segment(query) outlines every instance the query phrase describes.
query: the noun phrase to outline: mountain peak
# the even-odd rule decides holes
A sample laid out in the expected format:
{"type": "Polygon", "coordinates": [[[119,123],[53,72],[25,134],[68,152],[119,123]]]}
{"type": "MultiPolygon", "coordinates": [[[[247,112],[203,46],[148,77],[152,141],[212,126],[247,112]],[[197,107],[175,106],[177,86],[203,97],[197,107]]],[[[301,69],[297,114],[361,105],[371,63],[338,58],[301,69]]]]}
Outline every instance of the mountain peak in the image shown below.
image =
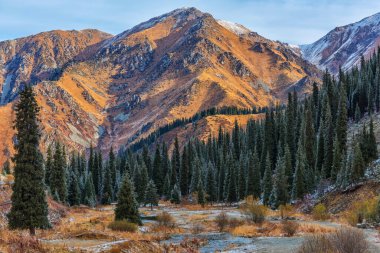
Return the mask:
{"type": "Polygon", "coordinates": [[[340,66],[343,70],[347,70],[360,63],[361,56],[367,57],[371,55],[380,43],[380,12],[354,23],[343,26],[337,27],[315,42],[308,45],[301,45],[302,54],[304,58],[323,69],[327,68],[332,73],[338,73],[340,66]]]}

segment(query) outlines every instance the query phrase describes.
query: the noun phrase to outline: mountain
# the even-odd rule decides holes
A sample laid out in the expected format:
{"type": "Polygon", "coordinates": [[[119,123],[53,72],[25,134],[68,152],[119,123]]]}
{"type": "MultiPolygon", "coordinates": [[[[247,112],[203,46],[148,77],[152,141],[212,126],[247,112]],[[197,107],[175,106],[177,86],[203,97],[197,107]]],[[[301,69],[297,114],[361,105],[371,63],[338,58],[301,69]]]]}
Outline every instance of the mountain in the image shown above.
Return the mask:
{"type": "Polygon", "coordinates": [[[322,69],[327,69],[335,74],[339,72],[339,66],[341,66],[343,70],[347,70],[360,63],[360,59],[362,55],[367,59],[372,55],[380,44],[380,13],[377,13],[358,22],[344,26],[335,28],[322,38],[312,44],[300,46],[304,58],[322,69]]]}
{"type": "MultiPolygon", "coordinates": [[[[298,55],[286,44],[269,40],[249,30],[241,25],[214,19],[210,14],[204,13],[194,8],[182,8],[149,20],[115,36],[94,30],[76,31],[53,31],[17,40],[0,42],[0,54],[3,83],[2,104],[0,112],[6,111],[8,119],[13,117],[11,107],[22,84],[35,83],[39,103],[42,108],[41,115],[43,126],[43,143],[47,146],[55,140],[63,141],[69,149],[82,149],[91,145],[98,145],[105,151],[112,147],[119,148],[147,135],[159,127],[180,118],[190,117],[199,112],[213,107],[232,106],[241,108],[262,107],[285,101],[287,92],[294,89],[308,93],[311,89],[311,83],[319,80],[320,71],[298,55]]],[[[1,131],[8,140],[12,140],[13,132],[9,128],[1,131]]],[[[8,149],[5,145],[1,149],[8,149]]]]}

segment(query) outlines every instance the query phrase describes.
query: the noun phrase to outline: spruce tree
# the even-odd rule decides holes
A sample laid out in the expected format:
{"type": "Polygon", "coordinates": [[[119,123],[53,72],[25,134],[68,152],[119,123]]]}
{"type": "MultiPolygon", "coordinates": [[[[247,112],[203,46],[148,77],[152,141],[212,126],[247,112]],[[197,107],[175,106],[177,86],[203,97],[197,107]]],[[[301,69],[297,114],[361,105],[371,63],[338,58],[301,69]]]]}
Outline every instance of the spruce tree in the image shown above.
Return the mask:
{"type": "Polygon", "coordinates": [[[154,180],[150,180],[147,186],[146,191],[144,195],[145,195],[145,204],[150,204],[151,210],[153,210],[153,206],[157,206],[158,204],[159,197],[157,193],[157,189],[153,181],[154,180]]]}
{"type": "Polygon", "coordinates": [[[48,206],[46,200],[44,182],[43,159],[42,155],[39,149],[40,133],[38,116],[39,112],[39,108],[37,104],[33,90],[29,85],[19,94],[19,100],[16,105],[15,110],[16,117],[14,126],[17,132],[16,135],[15,150],[16,152],[13,160],[15,164],[14,171],[14,175],[15,179],[12,187],[13,191],[11,199],[12,203],[11,209],[8,215],[9,229],[29,229],[30,235],[35,235],[35,228],[48,228],[50,225],[47,217],[48,213],[48,206]]]}
{"type": "Polygon", "coordinates": [[[205,206],[206,202],[205,194],[203,184],[201,179],[198,183],[197,192],[197,198],[198,204],[199,204],[203,207],[205,206]]]}
{"type": "Polygon", "coordinates": [[[207,195],[207,201],[211,203],[211,204],[217,200],[217,189],[216,182],[212,165],[211,164],[208,166],[207,177],[207,191],[206,189],[207,195]]]}
{"type": "Polygon", "coordinates": [[[85,185],[83,195],[83,204],[88,205],[86,206],[94,207],[96,204],[96,199],[95,188],[93,182],[93,178],[91,173],[89,173],[86,177],[85,185]]]}
{"type": "Polygon", "coordinates": [[[70,206],[73,206],[80,205],[81,199],[81,192],[79,186],[78,177],[79,177],[76,171],[77,170],[71,170],[70,173],[70,182],[68,192],[68,202],[70,206]]]}
{"type": "Polygon", "coordinates": [[[248,168],[247,178],[246,197],[252,195],[254,199],[255,198],[260,198],[261,190],[261,178],[260,171],[259,158],[258,160],[256,149],[253,154],[254,155],[250,155],[249,159],[248,168]]]}
{"type": "Polygon", "coordinates": [[[292,195],[292,199],[294,200],[302,198],[306,192],[305,177],[306,162],[306,158],[304,150],[302,145],[299,145],[297,152],[296,159],[296,165],[294,174],[293,178],[292,195]]]}
{"type": "Polygon", "coordinates": [[[138,203],[144,203],[146,197],[145,195],[146,191],[149,181],[148,171],[146,166],[144,162],[142,162],[142,164],[140,167],[139,171],[135,173],[135,183],[136,187],[137,199],[138,203]]]}
{"type": "Polygon", "coordinates": [[[139,225],[142,225],[138,209],[138,205],[135,196],[134,188],[133,184],[130,179],[128,173],[124,176],[124,178],[121,187],[118,193],[118,197],[117,198],[118,200],[115,211],[115,220],[126,220],[130,222],[135,223],[139,225]]]}
{"type": "Polygon", "coordinates": [[[359,144],[356,144],[354,148],[353,158],[352,165],[352,180],[356,181],[363,177],[364,175],[365,169],[365,165],[361,150],[359,144]]]}
{"type": "Polygon", "coordinates": [[[170,198],[171,188],[170,175],[169,177],[170,173],[169,171],[166,175],[164,182],[163,189],[163,195],[165,199],[166,199],[170,198]]]}
{"type": "Polygon", "coordinates": [[[53,169],[53,159],[52,154],[51,145],[49,145],[47,151],[47,156],[45,164],[45,182],[46,186],[50,188],[50,183],[51,173],[53,169]]]}
{"type": "Polygon", "coordinates": [[[65,162],[65,159],[63,155],[61,143],[57,142],[55,148],[55,152],[53,158],[53,165],[50,177],[50,188],[53,195],[56,201],[61,201],[59,202],[65,203],[67,198],[67,186],[65,162]]]}
{"type": "Polygon", "coordinates": [[[175,184],[171,193],[171,203],[180,204],[181,202],[182,197],[181,196],[181,191],[177,185],[178,184],[175,184]]]}
{"type": "Polygon", "coordinates": [[[106,205],[111,204],[112,200],[113,193],[112,188],[112,182],[111,175],[108,164],[105,169],[104,177],[104,181],[102,195],[102,204],[106,205]]]}
{"type": "Polygon", "coordinates": [[[263,200],[264,205],[268,205],[269,203],[271,193],[272,189],[272,172],[270,159],[269,154],[267,154],[265,170],[262,184],[263,196],[262,198],[263,200]]]}
{"type": "Polygon", "coordinates": [[[288,187],[287,178],[285,172],[285,164],[284,157],[279,157],[276,164],[276,167],[274,175],[273,186],[271,196],[271,206],[273,209],[277,209],[280,205],[282,205],[286,204],[289,198],[288,193],[288,187]]]}

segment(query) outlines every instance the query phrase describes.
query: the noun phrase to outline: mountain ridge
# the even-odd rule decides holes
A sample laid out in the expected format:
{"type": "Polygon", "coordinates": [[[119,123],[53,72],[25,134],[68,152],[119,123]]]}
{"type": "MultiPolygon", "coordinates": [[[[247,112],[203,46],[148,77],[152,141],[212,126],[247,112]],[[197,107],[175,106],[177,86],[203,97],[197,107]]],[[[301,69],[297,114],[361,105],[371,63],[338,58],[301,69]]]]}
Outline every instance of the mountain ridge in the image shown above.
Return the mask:
{"type": "MultiPolygon", "coordinates": [[[[51,32],[54,39],[44,41],[42,34],[27,37],[26,41],[35,39],[38,43],[25,43],[25,49],[10,53],[4,49],[0,51],[0,59],[5,59],[0,67],[2,71],[2,94],[4,105],[11,103],[16,99],[18,90],[26,83],[34,83],[41,112],[44,148],[58,140],[62,142],[71,150],[82,150],[92,144],[99,147],[106,152],[112,146],[117,148],[126,144],[130,139],[142,138],[161,126],[179,118],[190,117],[203,110],[215,107],[228,106],[247,108],[267,106],[285,101],[287,92],[295,88],[302,93],[310,92],[312,82],[319,80],[320,73],[318,69],[301,58],[286,44],[269,40],[251,31],[239,34],[231,28],[231,23],[222,25],[208,13],[204,13],[194,8],[185,8],[176,10],[144,22],[115,36],[92,30],[85,30],[84,35],[75,31],[51,32]],[[10,73],[22,73],[13,76],[11,81],[5,82],[10,73]],[[8,64],[9,58],[14,61],[21,64],[8,64]],[[54,33],[64,34],[55,37],[54,33]]],[[[8,139],[12,140],[12,132],[7,130],[8,139]]],[[[232,25],[232,28],[243,28],[238,25],[232,25]]]]}

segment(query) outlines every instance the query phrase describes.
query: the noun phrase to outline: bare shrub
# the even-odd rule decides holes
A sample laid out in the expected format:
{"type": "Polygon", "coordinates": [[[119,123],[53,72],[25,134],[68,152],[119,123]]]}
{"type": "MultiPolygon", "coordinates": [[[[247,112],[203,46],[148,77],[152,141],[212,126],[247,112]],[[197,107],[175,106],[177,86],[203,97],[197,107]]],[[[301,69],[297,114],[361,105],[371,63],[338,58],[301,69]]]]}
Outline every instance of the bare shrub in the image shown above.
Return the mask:
{"type": "Polygon", "coordinates": [[[326,206],[324,204],[320,203],[314,207],[312,211],[313,219],[316,220],[325,220],[329,219],[329,214],[328,214],[326,206]]]}
{"type": "Polygon", "coordinates": [[[215,221],[219,231],[220,232],[224,231],[226,227],[227,227],[229,223],[229,219],[227,214],[224,212],[220,213],[217,217],[216,215],[215,221]]]}
{"type": "Polygon", "coordinates": [[[174,228],[175,226],[175,220],[172,215],[171,215],[167,212],[165,211],[160,214],[157,215],[157,221],[159,226],[162,226],[170,228],[174,228]]]}
{"type": "Polygon", "coordinates": [[[244,221],[236,218],[230,218],[228,221],[229,228],[233,229],[244,224],[244,221]]]}
{"type": "Polygon", "coordinates": [[[282,221],[282,230],[285,234],[286,236],[290,237],[295,235],[299,227],[299,224],[297,222],[291,221],[282,221]]]}
{"type": "Polygon", "coordinates": [[[245,215],[249,221],[251,221],[255,223],[262,223],[265,219],[267,210],[265,206],[259,204],[258,200],[254,199],[251,196],[246,198],[246,203],[241,207],[242,211],[245,215]]]}
{"type": "Polygon", "coordinates": [[[317,234],[319,235],[313,235],[305,239],[300,247],[297,252],[298,253],[336,253],[331,249],[333,249],[332,245],[327,235],[321,234],[317,234]]]}
{"type": "Polygon", "coordinates": [[[330,236],[330,240],[338,253],[364,253],[368,251],[368,244],[363,233],[363,232],[358,229],[350,228],[346,228],[344,229],[340,229],[338,230],[330,236]]]}
{"type": "Polygon", "coordinates": [[[280,205],[279,208],[281,219],[285,219],[290,217],[293,212],[293,207],[291,205],[287,204],[285,205],[280,205]]]}
{"type": "Polygon", "coordinates": [[[298,250],[298,253],[355,253],[364,253],[368,252],[368,244],[362,231],[357,229],[349,228],[342,228],[331,234],[314,235],[310,237],[306,238],[301,246],[298,250]]]}

